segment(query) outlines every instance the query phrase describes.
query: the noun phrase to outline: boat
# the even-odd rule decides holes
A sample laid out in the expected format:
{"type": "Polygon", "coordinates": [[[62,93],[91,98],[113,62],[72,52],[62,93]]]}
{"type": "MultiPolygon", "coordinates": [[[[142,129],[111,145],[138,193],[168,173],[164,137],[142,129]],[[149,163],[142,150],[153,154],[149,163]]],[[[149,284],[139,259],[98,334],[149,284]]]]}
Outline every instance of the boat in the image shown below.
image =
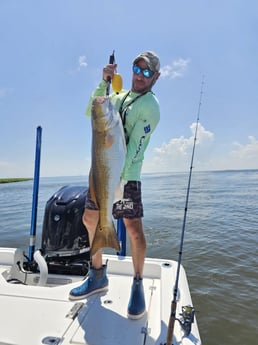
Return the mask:
{"type": "Polygon", "coordinates": [[[29,256],[19,248],[0,247],[0,345],[122,345],[201,345],[201,341],[194,308],[185,271],[180,262],[158,258],[146,258],[145,262],[143,283],[146,303],[146,313],[141,319],[132,320],[127,317],[127,307],[130,294],[133,272],[132,258],[125,253],[125,230],[121,221],[117,223],[118,234],[122,248],[120,252],[113,255],[105,254],[104,259],[107,263],[107,271],[109,282],[108,291],[95,294],[79,301],[71,301],[68,297],[71,289],[81,284],[88,271],[90,256],[89,242],[81,221],[86,190],[85,186],[65,186],[50,197],[46,204],[40,249],[35,249],[35,224],[37,199],[39,154],[36,148],[33,201],[32,206],[32,226],[30,236],[29,256]],[[172,317],[172,302],[176,303],[176,314],[172,317]],[[173,325],[171,333],[171,319],[173,325]]]}

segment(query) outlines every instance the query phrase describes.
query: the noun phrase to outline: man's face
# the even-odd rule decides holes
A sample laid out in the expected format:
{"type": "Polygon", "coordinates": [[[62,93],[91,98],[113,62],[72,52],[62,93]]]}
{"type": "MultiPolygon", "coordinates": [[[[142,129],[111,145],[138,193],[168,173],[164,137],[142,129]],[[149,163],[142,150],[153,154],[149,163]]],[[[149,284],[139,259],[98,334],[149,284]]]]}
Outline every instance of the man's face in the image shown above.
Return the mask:
{"type": "MultiPolygon", "coordinates": [[[[132,91],[138,93],[144,93],[151,90],[152,87],[158,78],[160,74],[156,72],[153,76],[149,78],[145,77],[144,76],[142,72],[139,74],[138,75],[133,73],[132,80],[132,91]]],[[[147,67],[145,60],[141,60],[137,62],[137,66],[138,66],[142,69],[148,69],[148,65],[147,67]]]]}

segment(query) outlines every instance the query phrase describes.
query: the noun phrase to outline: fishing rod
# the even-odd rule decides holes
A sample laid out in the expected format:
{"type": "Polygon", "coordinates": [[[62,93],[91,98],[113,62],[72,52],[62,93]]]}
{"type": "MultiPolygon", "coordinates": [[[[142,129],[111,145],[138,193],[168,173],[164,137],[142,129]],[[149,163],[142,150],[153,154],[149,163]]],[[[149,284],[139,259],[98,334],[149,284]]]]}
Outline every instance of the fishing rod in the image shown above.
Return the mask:
{"type": "Polygon", "coordinates": [[[180,245],[178,260],[177,270],[172,302],[171,303],[171,310],[168,327],[167,334],[166,345],[173,345],[172,341],[174,330],[174,326],[175,320],[178,320],[185,331],[186,335],[189,335],[191,331],[191,325],[194,320],[194,308],[190,306],[186,306],[182,307],[182,311],[183,321],[176,318],[177,299],[179,279],[181,262],[182,258],[184,238],[188,205],[189,196],[190,192],[191,180],[195,150],[198,129],[199,123],[199,118],[202,100],[204,80],[203,76],[201,85],[200,96],[198,107],[196,125],[192,152],[190,168],[186,197],[184,213],[180,245]]]}
{"type": "MultiPolygon", "coordinates": [[[[109,96],[110,92],[111,79],[109,76],[107,79],[106,94],[106,96],[109,96]]],[[[114,49],[112,53],[109,57],[109,64],[114,64],[115,62],[114,49]]]]}
{"type": "MultiPolygon", "coordinates": [[[[125,256],[126,254],[126,229],[122,218],[117,219],[117,234],[120,245],[121,250],[116,254],[119,256],[125,256]]],[[[121,91],[122,87],[122,83],[123,83],[121,75],[117,73],[115,73],[113,77],[112,82],[110,77],[108,77],[107,81],[106,92],[106,96],[109,96],[110,92],[110,85],[112,84],[112,90],[118,94],[121,91]]],[[[114,64],[115,62],[115,54],[114,56],[115,51],[113,50],[112,54],[109,57],[109,64],[114,64]]]]}
{"type": "MultiPolygon", "coordinates": [[[[119,94],[122,89],[123,83],[122,77],[119,73],[115,72],[112,79],[112,81],[110,77],[107,78],[106,95],[107,96],[109,96],[110,92],[110,85],[112,85],[112,87],[113,91],[117,94],[119,94]]],[[[109,64],[115,64],[115,54],[114,56],[115,51],[113,50],[112,54],[109,57],[109,64]]]]}

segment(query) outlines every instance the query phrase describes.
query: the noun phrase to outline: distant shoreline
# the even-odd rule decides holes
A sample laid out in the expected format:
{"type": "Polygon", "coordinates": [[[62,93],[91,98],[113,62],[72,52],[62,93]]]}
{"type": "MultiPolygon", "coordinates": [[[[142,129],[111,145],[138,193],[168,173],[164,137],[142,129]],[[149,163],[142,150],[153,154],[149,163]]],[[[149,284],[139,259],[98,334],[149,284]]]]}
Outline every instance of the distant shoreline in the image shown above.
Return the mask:
{"type": "Polygon", "coordinates": [[[32,180],[32,178],[0,178],[0,184],[3,183],[7,183],[20,182],[32,180]]]}

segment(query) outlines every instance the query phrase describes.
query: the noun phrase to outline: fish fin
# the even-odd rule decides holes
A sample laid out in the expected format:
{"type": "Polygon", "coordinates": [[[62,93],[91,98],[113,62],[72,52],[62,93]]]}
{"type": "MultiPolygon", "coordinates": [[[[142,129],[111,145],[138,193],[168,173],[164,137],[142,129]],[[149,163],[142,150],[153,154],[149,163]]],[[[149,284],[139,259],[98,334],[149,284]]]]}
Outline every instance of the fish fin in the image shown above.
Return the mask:
{"type": "Polygon", "coordinates": [[[105,146],[106,148],[110,148],[114,143],[115,139],[114,136],[109,133],[107,133],[105,137],[105,146]]]}
{"type": "Polygon", "coordinates": [[[116,232],[115,226],[114,225],[112,221],[109,225],[102,228],[100,224],[101,223],[98,223],[92,245],[91,246],[91,256],[95,254],[99,249],[106,247],[114,248],[115,250],[119,252],[120,250],[120,246],[116,232]]]}
{"type": "Polygon", "coordinates": [[[94,186],[92,172],[91,168],[90,170],[89,177],[89,187],[91,198],[94,202],[95,204],[99,209],[99,207],[96,196],[94,186]]]}

